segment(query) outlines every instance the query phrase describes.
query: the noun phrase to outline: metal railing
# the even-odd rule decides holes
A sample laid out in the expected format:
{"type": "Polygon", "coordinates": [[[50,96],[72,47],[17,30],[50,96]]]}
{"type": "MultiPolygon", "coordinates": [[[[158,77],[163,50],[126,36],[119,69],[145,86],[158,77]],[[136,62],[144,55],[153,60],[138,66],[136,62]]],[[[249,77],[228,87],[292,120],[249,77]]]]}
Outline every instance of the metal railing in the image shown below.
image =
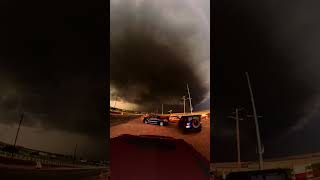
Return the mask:
{"type": "Polygon", "coordinates": [[[2,157],[8,159],[20,160],[28,162],[34,162],[34,165],[36,165],[36,162],[40,162],[43,165],[51,166],[64,167],[82,167],[95,166],[90,164],[86,164],[76,161],[74,164],[72,159],[68,160],[70,159],[61,160],[63,159],[50,159],[50,157],[37,156],[33,155],[29,155],[14,153],[12,153],[4,151],[0,151],[0,157],[2,157]]]}

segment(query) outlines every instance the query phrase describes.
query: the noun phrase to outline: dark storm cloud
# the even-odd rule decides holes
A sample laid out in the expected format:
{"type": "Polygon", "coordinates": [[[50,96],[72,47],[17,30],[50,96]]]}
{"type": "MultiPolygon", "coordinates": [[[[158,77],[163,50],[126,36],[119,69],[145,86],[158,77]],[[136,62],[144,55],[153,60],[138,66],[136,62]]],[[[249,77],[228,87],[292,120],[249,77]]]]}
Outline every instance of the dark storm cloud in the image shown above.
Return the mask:
{"type": "Polygon", "coordinates": [[[45,128],[92,135],[104,136],[106,132],[104,112],[106,91],[106,61],[105,57],[106,39],[105,17],[104,10],[100,11],[98,2],[90,4],[80,1],[75,2],[71,1],[65,2],[45,3],[41,1],[22,2],[18,4],[10,1],[1,5],[1,18],[2,26],[0,32],[1,41],[0,52],[0,123],[17,123],[19,119],[19,110],[23,109],[26,113],[23,125],[28,126],[39,124],[45,128]]]}
{"type": "MultiPolygon", "coordinates": [[[[143,109],[150,109],[152,105],[163,103],[174,105],[180,104],[180,100],[182,96],[187,94],[186,85],[188,83],[190,87],[194,105],[198,103],[207,95],[208,87],[198,75],[196,72],[200,65],[194,65],[194,52],[190,43],[197,32],[196,24],[191,15],[181,19],[179,24],[172,22],[165,10],[152,1],[143,1],[137,4],[135,1],[114,1],[111,7],[111,52],[110,75],[111,87],[115,89],[115,93],[110,95],[113,100],[117,96],[125,101],[136,104],[141,105],[143,109]]],[[[192,11],[185,6],[184,11],[192,11]]],[[[177,18],[174,15],[170,18],[177,18]]]]}
{"type": "Polygon", "coordinates": [[[4,76],[10,77],[9,74],[16,76],[16,80],[7,83],[2,81],[1,83],[4,91],[1,94],[0,104],[1,106],[1,122],[10,123],[17,123],[19,110],[25,111],[26,115],[24,125],[32,125],[36,121],[40,121],[41,125],[48,128],[54,128],[71,131],[93,134],[99,132],[103,133],[102,129],[104,125],[104,121],[101,108],[103,100],[102,94],[104,89],[102,79],[98,79],[100,74],[94,71],[99,69],[98,64],[94,65],[84,65],[79,65],[82,61],[72,62],[62,62],[58,65],[59,60],[56,59],[46,60],[46,65],[29,60],[23,62],[19,62],[20,65],[11,65],[5,66],[6,69],[0,73],[4,76]],[[8,72],[12,69],[15,73],[8,72]]]}
{"type": "MultiPolygon", "coordinates": [[[[319,145],[312,146],[308,139],[312,138],[314,130],[311,125],[318,126],[316,120],[320,117],[319,104],[320,75],[318,69],[320,68],[318,58],[320,54],[318,49],[320,41],[319,36],[319,13],[315,7],[319,7],[319,1],[273,1],[258,2],[249,0],[245,1],[224,1],[216,2],[215,13],[215,60],[213,66],[214,80],[214,105],[215,117],[214,121],[215,131],[213,131],[212,146],[215,160],[219,161],[236,159],[235,133],[223,134],[225,130],[235,130],[235,122],[227,118],[237,105],[247,108],[248,114],[252,114],[250,101],[250,97],[244,72],[248,70],[250,74],[256,101],[257,112],[264,117],[260,119],[261,134],[265,147],[265,156],[270,157],[315,151],[319,151],[319,145]],[[229,153],[225,154],[225,149],[229,149],[229,153]]],[[[253,120],[248,118],[241,123],[241,136],[243,159],[255,159],[256,140],[253,120]]]]}

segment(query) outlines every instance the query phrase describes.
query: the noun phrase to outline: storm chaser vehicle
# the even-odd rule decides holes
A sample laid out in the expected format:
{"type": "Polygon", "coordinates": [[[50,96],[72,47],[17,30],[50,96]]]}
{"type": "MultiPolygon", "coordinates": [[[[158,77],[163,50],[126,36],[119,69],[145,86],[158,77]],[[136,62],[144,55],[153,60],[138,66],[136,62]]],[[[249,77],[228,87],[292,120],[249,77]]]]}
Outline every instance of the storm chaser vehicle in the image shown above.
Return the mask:
{"type": "Polygon", "coordinates": [[[168,125],[169,120],[169,116],[165,116],[153,115],[145,115],[143,121],[146,124],[154,124],[162,126],[168,125]]]}
{"type": "Polygon", "coordinates": [[[201,115],[188,115],[186,116],[182,116],[179,121],[178,124],[179,127],[183,129],[184,132],[194,131],[196,132],[200,132],[202,127],[201,122],[201,115]]]}

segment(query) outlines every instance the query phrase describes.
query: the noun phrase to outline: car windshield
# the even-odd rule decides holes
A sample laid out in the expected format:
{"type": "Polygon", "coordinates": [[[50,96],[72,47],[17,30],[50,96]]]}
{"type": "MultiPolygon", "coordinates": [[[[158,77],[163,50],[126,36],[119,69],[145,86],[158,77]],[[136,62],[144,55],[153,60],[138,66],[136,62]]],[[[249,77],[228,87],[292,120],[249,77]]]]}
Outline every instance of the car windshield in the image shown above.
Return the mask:
{"type": "Polygon", "coordinates": [[[200,120],[200,117],[198,116],[193,116],[193,119],[196,120],[200,120]]]}

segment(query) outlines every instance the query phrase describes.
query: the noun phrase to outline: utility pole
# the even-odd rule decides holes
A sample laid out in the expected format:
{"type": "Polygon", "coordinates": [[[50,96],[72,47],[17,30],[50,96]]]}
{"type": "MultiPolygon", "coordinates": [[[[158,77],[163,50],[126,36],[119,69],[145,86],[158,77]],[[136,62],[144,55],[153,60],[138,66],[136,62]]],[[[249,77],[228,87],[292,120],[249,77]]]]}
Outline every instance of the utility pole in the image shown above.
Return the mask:
{"type": "Polygon", "coordinates": [[[249,76],[248,72],[246,72],[247,82],[248,80],[248,85],[251,97],[252,106],[253,110],[253,114],[256,128],[256,133],[258,146],[259,162],[259,166],[260,170],[263,170],[263,153],[261,145],[260,132],[259,128],[258,119],[256,111],[254,98],[252,90],[249,76]]]}
{"type": "Polygon", "coordinates": [[[191,100],[193,98],[190,97],[190,93],[189,88],[187,83],[188,96],[189,96],[188,100],[189,98],[190,107],[190,109],[191,115],[193,110],[191,100]]]}
{"type": "Polygon", "coordinates": [[[116,104],[118,96],[117,98],[117,95],[114,103],[114,108],[116,108],[116,104]]]}
{"type": "Polygon", "coordinates": [[[240,119],[239,116],[239,111],[243,110],[242,109],[236,108],[234,113],[233,114],[235,113],[235,117],[231,116],[228,117],[236,120],[236,128],[237,144],[237,166],[239,170],[241,167],[241,163],[240,148],[240,135],[239,124],[239,120],[243,120],[244,119],[240,119]]]}
{"type": "Polygon", "coordinates": [[[185,110],[186,112],[186,108],[185,104],[186,98],[184,95],[182,98],[184,106],[184,114],[186,113],[185,110]]]}
{"type": "Polygon", "coordinates": [[[14,149],[15,151],[16,144],[20,130],[21,125],[24,118],[24,112],[22,112],[20,119],[19,125],[17,131],[15,138],[14,144],[13,147],[12,156],[13,154],[14,149]]]}
{"type": "Polygon", "coordinates": [[[162,116],[163,114],[163,103],[162,105],[162,116]]]}
{"type": "Polygon", "coordinates": [[[77,144],[75,146],[73,158],[73,164],[75,164],[76,156],[77,144]]]}

